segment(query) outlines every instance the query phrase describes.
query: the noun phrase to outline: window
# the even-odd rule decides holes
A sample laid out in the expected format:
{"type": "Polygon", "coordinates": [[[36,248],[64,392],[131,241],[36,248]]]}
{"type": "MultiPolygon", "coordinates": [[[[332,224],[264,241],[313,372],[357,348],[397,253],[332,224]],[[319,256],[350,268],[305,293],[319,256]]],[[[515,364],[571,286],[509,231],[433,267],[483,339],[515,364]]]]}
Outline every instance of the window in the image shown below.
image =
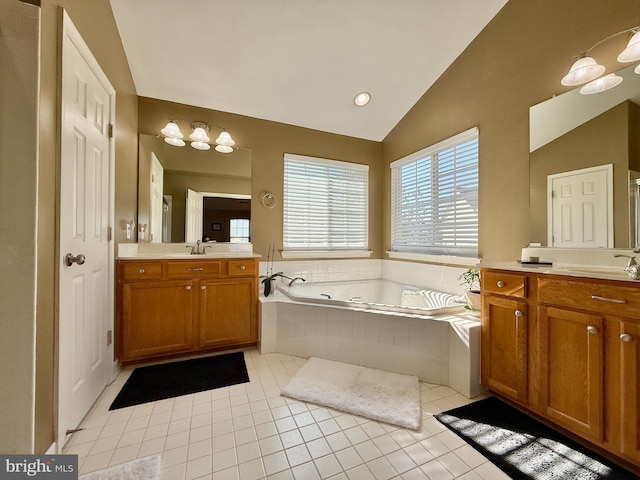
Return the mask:
{"type": "Polygon", "coordinates": [[[238,219],[231,218],[230,221],[230,243],[250,243],[250,220],[242,218],[238,219]]]}
{"type": "Polygon", "coordinates": [[[456,136],[391,163],[392,185],[391,199],[392,251],[444,255],[478,257],[478,129],[474,128],[456,136]]]}
{"type": "Polygon", "coordinates": [[[283,241],[285,250],[294,251],[363,250],[368,249],[368,166],[359,164],[288,154],[284,155],[284,220],[283,241]]]}

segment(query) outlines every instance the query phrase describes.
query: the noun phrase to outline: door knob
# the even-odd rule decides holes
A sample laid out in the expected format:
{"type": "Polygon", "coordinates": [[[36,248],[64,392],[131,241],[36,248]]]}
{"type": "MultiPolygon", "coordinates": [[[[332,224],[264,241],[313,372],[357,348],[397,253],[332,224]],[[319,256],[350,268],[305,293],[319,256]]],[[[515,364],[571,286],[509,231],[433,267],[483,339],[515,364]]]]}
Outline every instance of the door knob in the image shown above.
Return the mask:
{"type": "Polygon", "coordinates": [[[72,266],[74,262],[78,264],[79,265],[81,265],[85,263],[85,255],[81,254],[79,254],[75,256],[73,254],[69,253],[65,255],[65,259],[64,259],[66,267],[67,266],[72,266]]]}

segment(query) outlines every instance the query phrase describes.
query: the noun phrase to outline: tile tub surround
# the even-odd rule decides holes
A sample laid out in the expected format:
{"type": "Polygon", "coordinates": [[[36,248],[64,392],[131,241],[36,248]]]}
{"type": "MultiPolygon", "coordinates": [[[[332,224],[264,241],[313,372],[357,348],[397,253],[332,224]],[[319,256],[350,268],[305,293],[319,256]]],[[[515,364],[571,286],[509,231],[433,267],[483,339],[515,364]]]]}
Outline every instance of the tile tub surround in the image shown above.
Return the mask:
{"type": "MultiPolygon", "coordinates": [[[[401,283],[438,291],[455,294],[464,294],[458,278],[468,267],[429,264],[390,260],[371,259],[353,260],[346,260],[326,260],[306,261],[274,262],[270,273],[281,272],[292,278],[301,277],[310,282],[318,282],[375,279],[380,278],[401,283]]],[[[267,261],[261,261],[259,265],[261,275],[265,275],[267,271],[267,261]]]]}
{"type": "Polygon", "coordinates": [[[260,351],[264,354],[277,352],[307,358],[312,356],[394,372],[415,375],[422,381],[450,387],[468,398],[473,398],[484,391],[480,384],[480,322],[469,314],[447,315],[436,317],[422,317],[366,311],[361,309],[327,306],[293,302],[280,291],[267,298],[261,297],[261,318],[260,351]]]}
{"type": "MultiPolygon", "coordinates": [[[[312,356],[396,372],[416,375],[422,381],[449,386],[471,399],[484,391],[480,384],[480,323],[477,318],[464,314],[420,318],[397,314],[364,312],[360,309],[295,303],[279,291],[265,298],[261,295],[260,349],[262,353],[279,352],[308,358],[312,356]]],[[[281,271],[293,278],[299,276],[313,282],[381,278],[433,290],[457,294],[464,293],[457,277],[468,268],[387,260],[361,260],[286,262],[274,262],[273,272],[281,271]]],[[[266,263],[260,262],[261,274],[266,273],[266,263]]]]}

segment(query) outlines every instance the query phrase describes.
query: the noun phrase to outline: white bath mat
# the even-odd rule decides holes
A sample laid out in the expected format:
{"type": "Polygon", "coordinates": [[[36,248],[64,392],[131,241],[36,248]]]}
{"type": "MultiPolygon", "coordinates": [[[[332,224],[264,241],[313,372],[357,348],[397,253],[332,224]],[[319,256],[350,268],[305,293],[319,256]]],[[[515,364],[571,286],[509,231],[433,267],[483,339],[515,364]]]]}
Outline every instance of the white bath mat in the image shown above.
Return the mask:
{"type": "Polygon", "coordinates": [[[156,480],[160,479],[161,459],[159,455],[140,458],[124,464],[118,465],[102,470],[96,471],[80,476],[79,480],[156,480]]]}
{"type": "Polygon", "coordinates": [[[282,390],[281,394],[292,398],[325,406],[379,421],[416,430],[420,427],[421,414],[419,381],[416,377],[311,357],[282,390]]]}

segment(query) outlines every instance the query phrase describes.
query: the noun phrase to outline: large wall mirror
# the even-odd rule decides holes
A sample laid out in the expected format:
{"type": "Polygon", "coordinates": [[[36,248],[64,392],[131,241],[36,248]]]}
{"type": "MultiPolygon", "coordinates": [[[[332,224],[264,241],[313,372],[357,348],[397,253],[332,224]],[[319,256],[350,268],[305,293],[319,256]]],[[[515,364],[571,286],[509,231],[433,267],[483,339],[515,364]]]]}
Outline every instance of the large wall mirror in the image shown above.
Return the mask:
{"type": "Polygon", "coordinates": [[[590,95],[580,94],[578,88],[541,103],[530,108],[530,242],[547,246],[577,248],[629,248],[638,244],[638,193],[640,185],[640,75],[634,73],[634,65],[617,72],[624,81],[612,90],[590,95]]]}
{"type": "Polygon", "coordinates": [[[236,149],[227,155],[214,150],[200,151],[189,146],[177,147],[168,144],[157,136],[141,134],[139,139],[138,240],[144,242],[192,242],[199,240],[221,242],[251,242],[250,220],[251,216],[251,174],[252,152],[246,149],[236,149]]]}

